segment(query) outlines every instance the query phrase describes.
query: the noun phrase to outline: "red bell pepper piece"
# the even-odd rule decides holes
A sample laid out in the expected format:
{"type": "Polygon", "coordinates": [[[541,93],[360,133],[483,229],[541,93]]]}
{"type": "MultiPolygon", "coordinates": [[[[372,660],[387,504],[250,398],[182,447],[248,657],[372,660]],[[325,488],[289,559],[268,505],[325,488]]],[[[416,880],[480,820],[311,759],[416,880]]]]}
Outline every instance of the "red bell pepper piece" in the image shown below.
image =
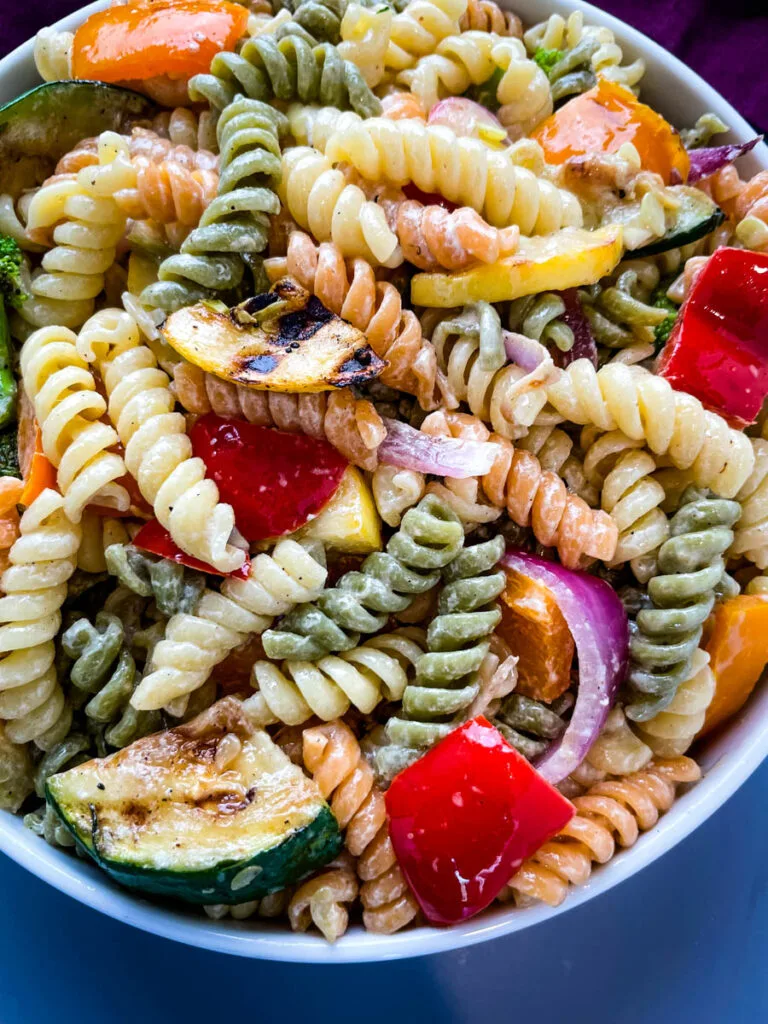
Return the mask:
{"type": "Polygon", "coordinates": [[[152,519],[143,526],[133,539],[133,543],[136,547],[183,565],[195,570],[214,575],[222,576],[227,575],[233,578],[245,580],[249,578],[250,568],[250,559],[247,554],[243,565],[229,574],[222,573],[212,566],[194,557],[187,554],[176,545],[170,534],[157,519],[152,519]]]}
{"type": "Polygon", "coordinates": [[[396,776],[386,795],[390,834],[397,859],[415,896],[429,921],[435,924],[452,924],[469,918],[488,906],[528,856],[564,827],[575,812],[574,807],[518,754],[482,715],[456,729],[419,760],[396,776]]]}
{"type": "Polygon", "coordinates": [[[190,433],[194,454],[205,461],[207,474],[218,486],[221,500],[232,505],[238,530],[250,541],[274,538],[295,531],[316,515],[333,496],[348,465],[343,456],[327,440],[277,430],[241,421],[226,420],[208,413],[196,421],[190,433]]]}
{"type": "Polygon", "coordinates": [[[734,426],[742,428],[755,420],[768,393],[768,255],[727,247],[716,250],[699,275],[683,307],[660,360],[659,371],[673,387],[693,395],[709,408],[719,413],[734,426]]]}

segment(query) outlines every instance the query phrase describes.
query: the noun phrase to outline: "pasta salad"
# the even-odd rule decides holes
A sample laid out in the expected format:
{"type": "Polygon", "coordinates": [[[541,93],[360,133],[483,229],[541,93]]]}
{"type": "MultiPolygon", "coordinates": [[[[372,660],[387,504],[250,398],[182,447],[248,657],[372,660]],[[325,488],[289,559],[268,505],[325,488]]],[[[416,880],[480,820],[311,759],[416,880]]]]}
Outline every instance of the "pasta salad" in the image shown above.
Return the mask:
{"type": "Polygon", "coordinates": [[[575,13],[530,26],[492,0],[276,0],[130,0],[90,15],[74,33],[43,28],[34,55],[43,83],[0,109],[0,803],[49,843],[93,860],[119,885],[197,905],[214,919],[276,918],[335,942],[355,919],[373,933],[461,922],[499,901],[556,905],[669,810],[679,789],[701,778],[690,747],[744,707],[768,661],[768,171],[743,179],[737,162],[758,143],[713,145],[729,128],[711,113],[676,127],[643,101],[644,61],[627,59],[613,33],[575,13]]]}

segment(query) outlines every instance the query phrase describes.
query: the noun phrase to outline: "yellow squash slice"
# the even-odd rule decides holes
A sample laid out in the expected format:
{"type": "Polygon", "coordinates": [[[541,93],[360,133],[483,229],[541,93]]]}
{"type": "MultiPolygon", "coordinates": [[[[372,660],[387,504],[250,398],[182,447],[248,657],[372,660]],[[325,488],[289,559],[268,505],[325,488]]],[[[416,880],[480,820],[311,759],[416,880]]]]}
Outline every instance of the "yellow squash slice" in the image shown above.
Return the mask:
{"type": "Polygon", "coordinates": [[[499,302],[551,290],[557,291],[596,283],[612,271],[621,258],[623,250],[621,225],[609,225],[596,231],[567,228],[550,235],[522,239],[518,251],[496,263],[481,265],[457,274],[433,273],[416,274],[411,283],[411,300],[414,305],[441,308],[449,308],[480,300],[499,302]]]}
{"type": "Polygon", "coordinates": [[[334,495],[320,513],[300,530],[298,536],[319,540],[327,547],[344,553],[364,555],[381,549],[381,522],[369,487],[360,471],[351,465],[346,470],[334,495]]]}
{"type": "Polygon", "coordinates": [[[230,310],[218,303],[202,303],[179,310],[168,317],[160,330],[165,341],[190,362],[223,379],[257,390],[297,393],[314,393],[366,382],[379,375],[386,365],[368,344],[363,333],[325,308],[317,299],[288,278],[278,282],[269,293],[257,296],[230,310]]]}

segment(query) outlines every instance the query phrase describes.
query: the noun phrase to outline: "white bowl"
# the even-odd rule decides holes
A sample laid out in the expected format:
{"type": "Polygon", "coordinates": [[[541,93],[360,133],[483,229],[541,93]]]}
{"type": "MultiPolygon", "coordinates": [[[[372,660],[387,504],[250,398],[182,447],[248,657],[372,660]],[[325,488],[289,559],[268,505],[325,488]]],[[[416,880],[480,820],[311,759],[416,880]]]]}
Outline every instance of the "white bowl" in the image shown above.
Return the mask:
{"type": "MultiPolygon", "coordinates": [[[[355,926],[333,947],[315,935],[292,934],[283,927],[271,926],[257,920],[212,922],[200,910],[161,906],[119,889],[93,864],[53,849],[24,827],[19,818],[0,813],[0,850],[45,881],[98,911],[157,935],[195,946],[250,957],[285,961],[341,963],[385,960],[447,951],[519,931],[586,902],[642,869],[682,840],[724,803],[768,755],[768,686],[764,686],[716,739],[707,743],[696,753],[706,777],[681,796],[653,830],[641,837],[636,846],[596,870],[588,884],[572,891],[564,904],[555,910],[543,905],[522,909],[497,906],[465,924],[450,929],[414,928],[393,936],[376,936],[355,926]]],[[[646,36],[588,4],[573,0],[515,0],[514,8],[529,26],[555,12],[583,11],[588,21],[611,27],[629,59],[642,55],[647,65],[642,97],[680,126],[692,125],[701,113],[712,110],[733,128],[729,141],[745,141],[755,134],[746,121],[701,78],[646,36]]],[[[6,102],[37,83],[31,40],[0,61],[0,102],[6,102]]],[[[761,143],[739,166],[750,174],[768,166],[768,148],[761,143]]],[[[59,27],[72,29],[88,14],[109,4],[98,2],[60,22],[59,27]]]]}

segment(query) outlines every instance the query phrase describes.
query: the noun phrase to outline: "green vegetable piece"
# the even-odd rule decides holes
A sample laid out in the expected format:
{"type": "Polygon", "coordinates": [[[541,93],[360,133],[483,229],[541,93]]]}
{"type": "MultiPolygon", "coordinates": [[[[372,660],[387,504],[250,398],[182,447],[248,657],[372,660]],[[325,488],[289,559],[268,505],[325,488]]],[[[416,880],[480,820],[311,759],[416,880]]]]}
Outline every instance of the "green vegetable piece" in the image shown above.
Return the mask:
{"type": "Polygon", "coordinates": [[[145,738],[104,759],[94,760],[51,778],[47,785],[47,798],[80,847],[114,879],[126,886],[199,904],[247,902],[286,887],[334,858],[342,846],[339,826],[315,783],[287,758],[264,731],[253,727],[237,699],[229,697],[210,707],[190,723],[145,738]]]}
{"type": "Polygon", "coordinates": [[[133,91],[99,82],[85,81],[47,82],[27,92],[0,108],[0,193],[9,193],[15,198],[24,190],[38,185],[51,174],[57,161],[83,139],[95,136],[105,130],[128,131],[132,122],[153,117],[157,109],[152,101],[133,91]]]}
{"type": "Polygon", "coordinates": [[[491,76],[485,82],[470,87],[464,94],[464,96],[480,104],[490,111],[495,112],[500,106],[497,97],[498,86],[504,73],[501,68],[497,68],[491,76]]]}
{"type": "Polygon", "coordinates": [[[657,351],[666,344],[677,320],[679,309],[678,304],[671,300],[666,293],[671,281],[667,280],[658,286],[652,295],[651,304],[655,307],[669,311],[669,315],[659,324],[654,327],[654,335],[657,347],[657,351]]]}
{"type": "Polygon", "coordinates": [[[549,77],[552,70],[565,56],[564,51],[556,49],[550,49],[538,48],[533,55],[533,60],[549,77]]]}
{"type": "Polygon", "coordinates": [[[18,453],[18,442],[16,424],[11,424],[0,431],[0,475],[11,476],[21,479],[21,474],[18,453]]]}

